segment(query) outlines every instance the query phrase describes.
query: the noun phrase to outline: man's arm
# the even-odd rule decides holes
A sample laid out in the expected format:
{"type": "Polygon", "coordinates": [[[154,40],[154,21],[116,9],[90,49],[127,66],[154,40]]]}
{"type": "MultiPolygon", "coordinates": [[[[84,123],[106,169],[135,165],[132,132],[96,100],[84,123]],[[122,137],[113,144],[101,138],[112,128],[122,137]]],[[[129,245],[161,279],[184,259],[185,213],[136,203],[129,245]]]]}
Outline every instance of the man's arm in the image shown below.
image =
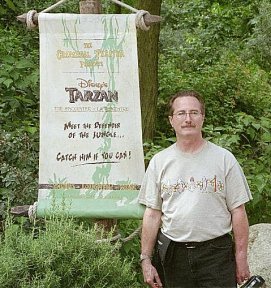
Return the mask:
{"type": "Polygon", "coordinates": [[[232,219],[232,224],[234,236],[235,244],[235,249],[236,271],[236,275],[238,284],[240,284],[246,280],[250,277],[250,273],[247,258],[248,237],[249,235],[249,226],[247,216],[244,205],[241,205],[231,211],[232,219]]]}
{"type": "Polygon", "coordinates": [[[144,260],[141,261],[143,274],[145,283],[147,283],[150,287],[154,288],[158,286],[158,287],[162,287],[161,281],[155,268],[151,263],[151,258],[154,246],[156,242],[158,231],[160,227],[161,221],[161,216],[162,214],[160,210],[156,210],[151,208],[146,208],[143,219],[142,233],[141,238],[141,255],[144,260]]]}

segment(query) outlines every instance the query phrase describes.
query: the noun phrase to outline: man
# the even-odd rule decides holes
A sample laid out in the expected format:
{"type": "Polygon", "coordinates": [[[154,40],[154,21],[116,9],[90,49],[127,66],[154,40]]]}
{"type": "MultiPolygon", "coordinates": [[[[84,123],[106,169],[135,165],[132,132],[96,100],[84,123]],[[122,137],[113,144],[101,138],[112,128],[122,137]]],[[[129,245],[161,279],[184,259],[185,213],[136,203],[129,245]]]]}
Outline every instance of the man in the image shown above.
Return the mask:
{"type": "Polygon", "coordinates": [[[236,287],[236,281],[240,284],[247,279],[250,275],[247,259],[248,231],[248,222],[244,204],[251,199],[251,194],[244,175],[235,157],[228,151],[204,139],[201,133],[205,115],[205,107],[204,102],[200,94],[194,91],[185,91],[178,93],[171,98],[169,105],[169,121],[176,134],[176,143],[161,152],[157,153],[150,162],[141,187],[139,198],[139,202],[146,206],[143,221],[141,244],[141,263],[145,282],[151,287],[162,287],[161,279],[163,279],[165,287],[171,288],[220,287],[236,287]],[[163,272],[158,273],[151,260],[156,241],[163,272]],[[231,230],[234,233],[235,250],[232,244],[231,230]]]}

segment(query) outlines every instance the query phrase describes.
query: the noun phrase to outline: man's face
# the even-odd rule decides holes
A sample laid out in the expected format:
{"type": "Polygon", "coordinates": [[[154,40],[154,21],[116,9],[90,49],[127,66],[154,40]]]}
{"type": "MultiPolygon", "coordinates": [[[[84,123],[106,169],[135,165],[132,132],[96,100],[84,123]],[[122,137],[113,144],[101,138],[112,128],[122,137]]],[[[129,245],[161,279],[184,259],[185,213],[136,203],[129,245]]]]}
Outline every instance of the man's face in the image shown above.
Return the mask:
{"type": "Polygon", "coordinates": [[[176,98],[173,104],[173,115],[169,116],[169,120],[176,133],[177,138],[180,137],[190,137],[201,136],[201,132],[204,120],[204,116],[201,112],[201,103],[194,97],[189,96],[183,97],[176,98]]]}

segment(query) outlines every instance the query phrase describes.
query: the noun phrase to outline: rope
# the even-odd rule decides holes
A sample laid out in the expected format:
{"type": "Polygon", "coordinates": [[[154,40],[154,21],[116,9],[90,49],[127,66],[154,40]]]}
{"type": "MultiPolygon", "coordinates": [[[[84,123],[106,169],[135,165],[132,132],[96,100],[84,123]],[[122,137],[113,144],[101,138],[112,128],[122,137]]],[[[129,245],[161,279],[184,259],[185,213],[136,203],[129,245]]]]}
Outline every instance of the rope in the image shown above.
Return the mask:
{"type": "Polygon", "coordinates": [[[51,6],[50,6],[47,8],[41,11],[40,13],[45,13],[52,10],[60,5],[65,2],[69,0],[61,0],[59,1],[51,6]]]}
{"type": "MultiPolygon", "coordinates": [[[[145,24],[144,17],[147,13],[149,15],[151,14],[147,11],[143,10],[138,10],[124,3],[117,0],[110,0],[113,2],[130,10],[136,13],[136,17],[135,21],[136,23],[136,27],[137,27],[145,31],[147,31],[151,28],[150,27],[145,24]]],[[[37,12],[36,10],[35,10],[31,10],[27,12],[26,17],[26,24],[28,29],[32,29],[38,26],[33,22],[34,16],[37,12]]],[[[61,0],[56,3],[41,11],[40,13],[45,13],[50,11],[59,6],[69,0],[61,0]]]]}
{"type": "Polygon", "coordinates": [[[38,12],[35,10],[31,10],[27,12],[26,17],[26,21],[27,29],[32,29],[36,27],[37,26],[33,21],[34,15],[38,12]]]}
{"type": "Polygon", "coordinates": [[[127,242],[131,240],[140,233],[140,232],[142,228],[142,226],[139,227],[132,233],[127,237],[126,238],[122,238],[121,241],[125,243],[126,242],[127,242]]]}
{"type": "MultiPolygon", "coordinates": [[[[26,24],[28,29],[32,29],[38,26],[33,22],[34,16],[37,12],[36,10],[31,10],[27,12],[26,17],[26,24]]],[[[61,0],[56,3],[41,11],[40,13],[45,13],[50,11],[67,1],[69,0],[61,0]]]]}
{"type": "Polygon", "coordinates": [[[138,10],[130,6],[129,5],[117,0],[111,0],[111,2],[115,2],[114,3],[119,5],[125,8],[127,8],[127,9],[132,11],[133,12],[137,13],[138,11],[138,10]]]}
{"type": "Polygon", "coordinates": [[[150,26],[147,26],[145,23],[144,19],[144,15],[148,14],[149,15],[151,14],[147,11],[143,10],[139,10],[136,14],[136,20],[135,18],[136,24],[136,26],[141,29],[145,31],[148,31],[150,28],[150,26]]]}
{"type": "Polygon", "coordinates": [[[117,235],[109,239],[102,239],[96,240],[97,243],[112,242],[119,240],[120,241],[124,243],[129,241],[131,240],[139,234],[142,228],[142,226],[139,227],[132,233],[127,237],[125,238],[121,238],[121,234],[117,234],[117,235]]]}
{"type": "Polygon", "coordinates": [[[151,14],[147,11],[143,10],[138,10],[118,0],[112,0],[110,1],[136,13],[136,26],[141,29],[145,31],[147,31],[151,28],[150,27],[146,25],[144,19],[144,15],[148,14],[149,15],[151,14]]]}
{"type": "Polygon", "coordinates": [[[32,206],[31,204],[28,210],[28,216],[31,222],[33,222],[35,220],[36,216],[37,206],[38,202],[34,202],[34,203],[32,206]]]}

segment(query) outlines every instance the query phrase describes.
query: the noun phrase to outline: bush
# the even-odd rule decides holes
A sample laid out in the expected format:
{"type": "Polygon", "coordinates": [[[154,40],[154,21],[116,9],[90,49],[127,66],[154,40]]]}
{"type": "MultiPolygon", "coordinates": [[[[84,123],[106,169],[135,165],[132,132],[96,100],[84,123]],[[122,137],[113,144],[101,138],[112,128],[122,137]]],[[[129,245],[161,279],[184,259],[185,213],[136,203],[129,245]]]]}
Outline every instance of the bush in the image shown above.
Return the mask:
{"type": "Polygon", "coordinates": [[[38,31],[27,31],[25,27],[16,20],[16,15],[20,14],[19,8],[26,9],[25,4],[20,2],[15,6],[12,1],[5,1],[0,10],[0,19],[3,20],[0,25],[0,53],[1,57],[0,70],[0,125],[1,127],[0,136],[0,219],[4,217],[8,198],[11,206],[18,205],[31,204],[36,200],[38,189],[37,185],[38,169],[38,143],[39,123],[38,118],[39,94],[38,39],[38,31]]]}
{"type": "Polygon", "coordinates": [[[8,223],[1,239],[0,262],[0,287],[5,288],[19,288],[33,287],[56,288],[60,287],[79,288],[96,288],[109,287],[113,288],[126,287],[141,287],[135,280],[135,274],[127,260],[121,260],[118,250],[118,244],[111,244],[108,242],[96,242],[97,237],[104,237],[103,233],[96,228],[87,228],[82,224],[76,224],[74,220],[63,217],[59,219],[52,218],[45,221],[45,227],[41,229],[34,228],[31,233],[26,233],[22,226],[8,223]]]}
{"type": "Polygon", "coordinates": [[[0,219],[5,218],[5,214],[7,210],[7,200],[9,200],[11,206],[31,204],[36,201],[38,193],[38,133],[32,133],[26,132],[25,127],[23,128],[8,132],[3,129],[0,133],[0,160],[1,164],[0,169],[0,219]]]}
{"type": "Polygon", "coordinates": [[[248,38],[247,42],[247,46],[249,49],[248,57],[252,57],[255,61],[257,63],[266,70],[270,72],[271,66],[271,52],[270,48],[271,42],[271,5],[270,1],[263,0],[265,1],[260,1],[259,10],[258,14],[251,20],[251,25],[253,25],[253,31],[252,35],[248,38]]]}
{"type": "Polygon", "coordinates": [[[175,57],[179,62],[178,67],[187,72],[192,72],[206,65],[210,65],[218,60],[221,54],[225,49],[235,51],[243,46],[242,41],[249,35],[250,31],[248,23],[253,17],[253,13],[257,6],[256,1],[247,0],[245,6],[243,1],[195,1],[185,0],[181,1],[171,0],[167,0],[162,3],[163,24],[160,36],[160,51],[169,58],[175,57]]]}

